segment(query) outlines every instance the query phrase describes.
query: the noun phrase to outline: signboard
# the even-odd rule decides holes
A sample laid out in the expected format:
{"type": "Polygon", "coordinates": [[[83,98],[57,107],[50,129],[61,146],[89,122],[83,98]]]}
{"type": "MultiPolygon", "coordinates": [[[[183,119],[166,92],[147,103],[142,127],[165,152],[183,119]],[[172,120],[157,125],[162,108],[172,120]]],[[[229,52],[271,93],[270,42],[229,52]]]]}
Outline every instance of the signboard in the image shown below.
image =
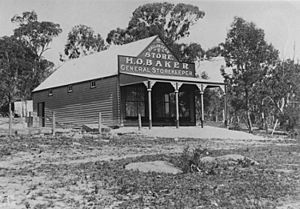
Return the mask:
{"type": "Polygon", "coordinates": [[[182,63],[177,60],[170,52],[166,46],[157,38],[137,57],[133,57],[120,55],[118,57],[119,68],[119,72],[133,73],[142,74],[149,74],[170,76],[193,77],[195,77],[195,67],[194,63],[182,63]]]}

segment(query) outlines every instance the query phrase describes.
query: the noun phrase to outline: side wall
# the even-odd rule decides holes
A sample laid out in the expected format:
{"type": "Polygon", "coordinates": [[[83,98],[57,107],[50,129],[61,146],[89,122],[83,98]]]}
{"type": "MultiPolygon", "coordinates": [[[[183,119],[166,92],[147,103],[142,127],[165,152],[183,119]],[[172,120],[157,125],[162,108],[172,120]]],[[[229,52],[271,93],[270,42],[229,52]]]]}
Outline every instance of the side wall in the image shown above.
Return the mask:
{"type": "Polygon", "coordinates": [[[45,126],[50,127],[52,123],[52,112],[55,112],[57,127],[69,127],[80,126],[84,124],[93,124],[98,123],[98,116],[100,111],[102,115],[102,121],[104,125],[113,126],[120,125],[120,108],[119,106],[120,102],[119,81],[117,76],[113,76],[95,80],[96,84],[96,88],[90,88],[90,81],[80,83],[72,85],[72,92],[68,93],[68,86],[64,86],[52,89],[53,93],[52,97],[48,95],[49,91],[45,90],[36,92],[33,93],[33,108],[34,112],[37,112],[37,105],[40,101],[45,103],[45,126]]]}

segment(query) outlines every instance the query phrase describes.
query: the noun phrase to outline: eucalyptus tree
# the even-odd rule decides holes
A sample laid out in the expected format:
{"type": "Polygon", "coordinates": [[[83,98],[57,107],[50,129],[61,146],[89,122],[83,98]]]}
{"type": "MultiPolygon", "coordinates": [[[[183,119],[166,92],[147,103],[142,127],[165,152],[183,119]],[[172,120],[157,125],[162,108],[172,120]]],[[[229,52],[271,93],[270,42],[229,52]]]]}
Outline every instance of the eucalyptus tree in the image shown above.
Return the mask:
{"type": "Polygon", "coordinates": [[[53,68],[54,64],[50,61],[44,58],[45,52],[50,49],[50,45],[54,38],[58,36],[62,31],[60,25],[52,22],[44,21],[38,21],[38,17],[35,11],[27,11],[22,13],[22,15],[15,15],[11,20],[12,23],[17,23],[18,27],[14,29],[14,32],[13,36],[18,40],[22,42],[26,47],[30,48],[35,55],[34,65],[32,69],[32,73],[30,79],[31,86],[29,87],[27,92],[27,96],[29,96],[32,89],[38,85],[50,74],[53,68]]]}
{"type": "Polygon", "coordinates": [[[8,108],[10,119],[9,128],[10,136],[11,134],[12,115],[11,108],[11,103],[17,99],[22,98],[26,91],[24,87],[28,84],[33,66],[33,62],[36,57],[32,50],[14,37],[9,37],[5,36],[0,38],[0,99],[1,97],[0,104],[2,106],[8,104],[9,108],[8,108]]]}
{"type": "Polygon", "coordinates": [[[135,9],[127,27],[124,29],[118,28],[110,31],[106,39],[109,44],[121,45],[135,41],[155,35],[158,35],[175,53],[175,54],[179,59],[184,61],[195,60],[192,56],[195,54],[201,54],[202,49],[200,45],[195,47],[195,44],[191,46],[184,44],[179,45],[175,42],[182,38],[189,36],[191,27],[200,19],[204,17],[205,12],[198,9],[198,7],[193,5],[180,3],[175,5],[175,4],[164,2],[166,3],[150,3],[142,5],[135,9]],[[185,51],[192,49],[195,52],[196,48],[200,52],[191,53],[187,56],[185,51]]]}
{"type": "Polygon", "coordinates": [[[265,41],[265,35],[263,29],[258,28],[254,23],[245,21],[245,20],[239,17],[235,17],[227,36],[224,45],[223,56],[225,57],[226,65],[232,68],[232,74],[226,74],[223,69],[222,73],[228,84],[228,92],[232,108],[237,112],[245,113],[247,123],[249,132],[252,132],[252,122],[251,115],[255,112],[255,108],[260,95],[256,87],[262,83],[269,69],[276,65],[278,61],[278,51],[270,44],[265,41]]]}
{"type": "MultiPolygon", "coordinates": [[[[96,34],[92,28],[88,26],[84,25],[77,25],[72,28],[72,29],[68,34],[67,43],[65,46],[64,53],[67,57],[68,59],[72,59],[87,55],[104,50],[107,48],[103,39],[100,34],[96,34]]],[[[63,56],[61,56],[61,57],[63,61],[63,56]]]]}

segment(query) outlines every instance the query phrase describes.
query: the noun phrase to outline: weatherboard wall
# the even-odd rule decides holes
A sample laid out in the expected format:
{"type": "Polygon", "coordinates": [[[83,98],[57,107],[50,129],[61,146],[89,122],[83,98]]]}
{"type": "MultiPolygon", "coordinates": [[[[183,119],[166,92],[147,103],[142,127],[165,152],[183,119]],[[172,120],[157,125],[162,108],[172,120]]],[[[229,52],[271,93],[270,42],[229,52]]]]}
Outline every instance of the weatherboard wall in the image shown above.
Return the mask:
{"type": "Polygon", "coordinates": [[[57,127],[69,127],[80,126],[84,124],[94,124],[98,123],[98,116],[100,111],[102,115],[102,121],[104,125],[112,126],[119,125],[120,121],[120,113],[119,102],[120,98],[119,85],[119,80],[117,76],[112,76],[95,80],[96,84],[96,88],[91,88],[90,81],[74,84],[72,86],[72,92],[68,92],[68,86],[57,87],[52,89],[53,95],[49,97],[49,90],[38,91],[33,93],[34,111],[37,112],[37,104],[40,102],[45,102],[45,126],[49,128],[52,124],[52,113],[54,110],[57,127]]]}

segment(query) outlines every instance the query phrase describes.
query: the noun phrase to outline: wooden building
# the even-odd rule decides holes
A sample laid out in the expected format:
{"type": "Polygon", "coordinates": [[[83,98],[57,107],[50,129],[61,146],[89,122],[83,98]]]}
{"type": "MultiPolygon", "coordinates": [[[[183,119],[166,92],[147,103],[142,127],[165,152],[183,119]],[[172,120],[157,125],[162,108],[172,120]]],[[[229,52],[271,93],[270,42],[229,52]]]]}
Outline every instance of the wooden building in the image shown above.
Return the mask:
{"type": "Polygon", "coordinates": [[[98,116],[101,111],[103,124],[110,126],[136,126],[139,113],[142,117],[142,126],[163,125],[196,125],[195,108],[195,94],[200,91],[203,100],[203,92],[206,87],[225,87],[225,83],[208,80],[202,80],[196,77],[194,63],[180,63],[159,37],[155,36],[120,46],[113,46],[107,50],[66,62],[33,91],[33,108],[40,120],[40,126],[51,126],[52,112],[55,112],[55,122],[60,125],[69,126],[80,126],[84,124],[93,124],[98,122],[98,116]]]}

